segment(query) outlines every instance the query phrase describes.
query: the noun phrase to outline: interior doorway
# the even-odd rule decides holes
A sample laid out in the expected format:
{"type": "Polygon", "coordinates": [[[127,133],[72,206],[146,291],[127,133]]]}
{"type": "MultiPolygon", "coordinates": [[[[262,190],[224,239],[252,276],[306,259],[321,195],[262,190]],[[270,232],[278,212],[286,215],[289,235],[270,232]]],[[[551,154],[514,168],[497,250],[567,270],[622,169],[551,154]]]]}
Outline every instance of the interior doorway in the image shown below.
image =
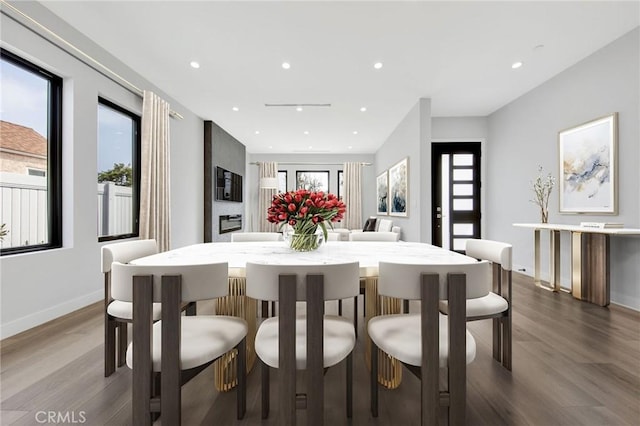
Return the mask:
{"type": "Polygon", "coordinates": [[[481,238],[481,142],[435,142],[431,144],[432,166],[432,226],[433,244],[453,251],[464,252],[466,240],[470,238],[481,238]]]}

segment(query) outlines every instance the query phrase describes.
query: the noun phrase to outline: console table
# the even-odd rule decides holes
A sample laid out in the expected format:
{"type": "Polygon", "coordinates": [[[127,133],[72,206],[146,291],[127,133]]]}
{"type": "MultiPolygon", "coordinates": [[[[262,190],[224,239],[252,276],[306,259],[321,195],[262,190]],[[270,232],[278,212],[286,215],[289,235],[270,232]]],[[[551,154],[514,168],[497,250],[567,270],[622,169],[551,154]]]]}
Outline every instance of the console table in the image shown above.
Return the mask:
{"type": "Polygon", "coordinates": [[[560,291],[560,231],[570,231],[571,241],[571,293],[575,298],[593,303],[602,306],[606,306],[610,303],[609,242],[610,235],[640,235],[640,229],[624,228],[608,228],[604,229],[560,224],[536,223],[514,223],[513,226],[534,229],[534,281],[537,286],[553,291],[560,291]],[[542,285],[540,278],[540,230],[546,230],[550,231],[549,286],[542,285]]]}

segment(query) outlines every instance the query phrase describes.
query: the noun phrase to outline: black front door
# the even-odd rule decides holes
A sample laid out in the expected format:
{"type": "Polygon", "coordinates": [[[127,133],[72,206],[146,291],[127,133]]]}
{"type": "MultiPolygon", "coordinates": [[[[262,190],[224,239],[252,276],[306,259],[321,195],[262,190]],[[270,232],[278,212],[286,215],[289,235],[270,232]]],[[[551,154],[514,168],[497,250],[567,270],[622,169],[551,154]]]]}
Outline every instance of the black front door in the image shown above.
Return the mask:
{"type": "Polygon", "coordinates": [[[470,238],[481,238],[480,226],[481,222],[480,199],[480,175],[481,142],[465,142],[439,143],[433,142],[432,148],[432,226],[433,244],[447,249],[463,252],[466,240],[470,238]]]}

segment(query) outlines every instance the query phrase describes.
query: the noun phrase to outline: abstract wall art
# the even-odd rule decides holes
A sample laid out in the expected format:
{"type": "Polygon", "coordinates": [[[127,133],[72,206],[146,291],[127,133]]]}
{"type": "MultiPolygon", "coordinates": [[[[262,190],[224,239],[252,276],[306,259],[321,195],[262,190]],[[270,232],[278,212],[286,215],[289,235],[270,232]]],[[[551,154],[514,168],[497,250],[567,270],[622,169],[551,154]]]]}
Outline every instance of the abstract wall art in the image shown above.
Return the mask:
{"type": "Polygon", "coordinates": [[[405,158],[389,169],[389,214],[393,216],[408,216],[409,198],[409,188],[408,181],[409,171],[408,158],[405,158]]]}
{"type": "Polygon", "coordinates": [[[559,132],[559,177],[560,213],[589,214],[617,214],[617,113],[612,114],[559,132]]]}
{"type": "Polygon", "coordinates": [[[385,171],[378,176],[376,181],[377,197],[377,215],[389,215],[388,200],[388,171],[385,171]]]}

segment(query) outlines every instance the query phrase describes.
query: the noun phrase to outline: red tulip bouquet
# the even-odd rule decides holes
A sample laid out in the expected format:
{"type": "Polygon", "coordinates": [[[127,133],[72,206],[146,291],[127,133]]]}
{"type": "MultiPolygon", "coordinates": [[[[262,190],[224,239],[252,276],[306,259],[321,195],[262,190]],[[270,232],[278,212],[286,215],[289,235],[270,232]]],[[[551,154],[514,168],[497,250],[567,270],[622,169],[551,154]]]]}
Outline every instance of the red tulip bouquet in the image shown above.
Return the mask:
{"type": "Polygon", "coordinates": [[[315,234],[319,226],[322,230],[325,241],[327,237],[326,223],[333,229],[333,222],[337,222],[342,219],[346,210],[346,205],[333,194],[320,191],[315,193],[305,189],[280,193],[273,197],[272,205],[268,210],[267,220],[272,223],[281,223],[281,227],[288,223],[293,229],[295,234],[291,236],[291,247],[296,250],[305,251],[316,249],[319,245],[315,234]]]}

